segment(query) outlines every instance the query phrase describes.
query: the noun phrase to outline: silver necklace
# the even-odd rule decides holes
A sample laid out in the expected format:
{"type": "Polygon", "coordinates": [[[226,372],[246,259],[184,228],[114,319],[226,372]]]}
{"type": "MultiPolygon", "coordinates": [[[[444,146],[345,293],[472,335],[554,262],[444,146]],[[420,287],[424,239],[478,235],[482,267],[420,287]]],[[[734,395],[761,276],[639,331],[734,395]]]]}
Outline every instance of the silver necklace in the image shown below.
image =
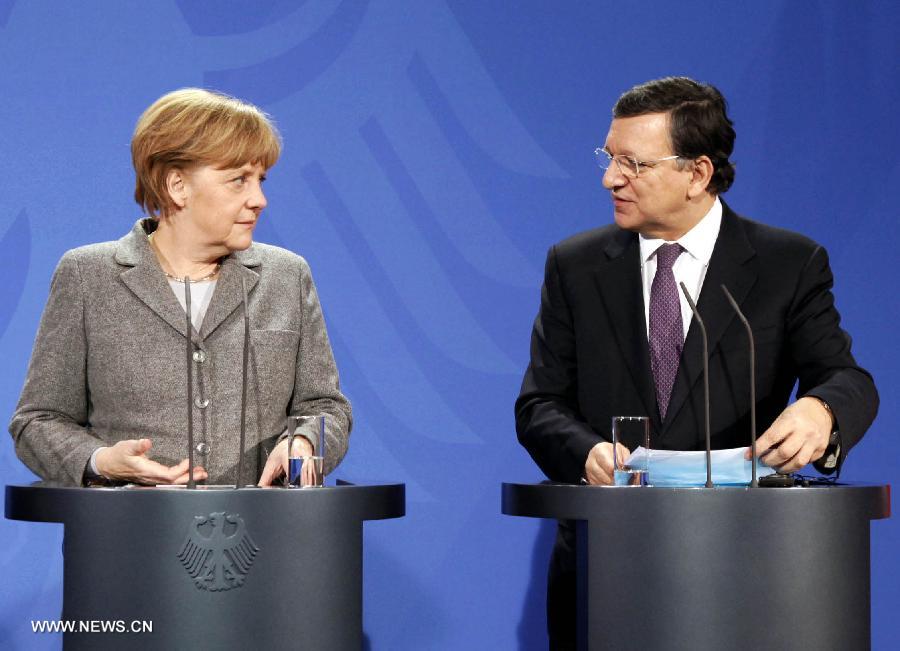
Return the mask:
{"type": "MultiPolygon", "coordinates": [[[[221,263],[216,263],[214,269],[207,275],[197,279],[188,278],[188,284],[194,284],[209,281],[217,275],[221,268],[221,263]]],[[[162,269],[165,276],[169,279],[184,284],[185,279],[171,274],[164,269],[162,269]]],[[[151,248],[158,252],[156,245],[153,239],[153,232],[148,235],[148,240],[151,246],[151,248]]]]}
{"type": "MultiPolygon", "coordinates": [[[[204,282],[213,279],[218,274],[222,264],[217,263],[213,271],[203,277],[196,279],[188,278],[188,282],[192,284],[204,282]]],[[[186,280],[171,274],[163,270],[164,275],[169,279],[183,284],[186,280]]]]}

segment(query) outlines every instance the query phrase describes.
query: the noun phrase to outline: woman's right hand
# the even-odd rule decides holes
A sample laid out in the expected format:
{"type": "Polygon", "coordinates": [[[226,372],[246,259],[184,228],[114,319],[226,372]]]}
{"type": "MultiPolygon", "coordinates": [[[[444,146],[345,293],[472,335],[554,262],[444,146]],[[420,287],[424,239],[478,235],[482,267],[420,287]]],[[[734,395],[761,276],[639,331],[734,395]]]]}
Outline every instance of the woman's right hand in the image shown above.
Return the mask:
{"type": "MultiPolygon", "coordinates": [[[[186,484],[188,480],[188,459],[182,460],[179,464],[169,467],[152,460],[145,456],[152,446],[152,440],[144,439],[119,441],[112,446],[101,449],[96,456],[95,463],[100,474],[109,479],[122,480],[140,484],[186,484]]],[[[194,476],[195,481],[205,480],[208,475],[204,468],[195,465],[194,476]]]]}

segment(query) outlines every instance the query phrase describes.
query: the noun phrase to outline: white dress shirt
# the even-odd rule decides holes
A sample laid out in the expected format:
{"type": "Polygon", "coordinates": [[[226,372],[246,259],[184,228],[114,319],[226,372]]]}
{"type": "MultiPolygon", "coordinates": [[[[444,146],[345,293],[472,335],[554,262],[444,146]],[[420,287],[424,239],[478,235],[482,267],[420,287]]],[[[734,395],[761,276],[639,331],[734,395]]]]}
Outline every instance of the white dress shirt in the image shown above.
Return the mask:
{"type": "MultiPolygon", "coordinates": [[[[195,330],[200,331],[202,323],[214,292],[217,280],[213,280],[197,281],[189,284],[189,288],[191,296],[191,320],[195,330]]],[[[168,279],[169,284],[173,291],[183,310],[186,310],[184,283],[173,279],[168,279]]]]}
{"type": "MultiPolygon", "coordinates": [[[[675,242],[681,245],[684,250],[673,265],[673,273],[677,284],[684,283],[693,301],[697,302],[719,232],[722,219],[722,205],[717,196],[708,212],[694,227],[675,242]]],[[[652,239],[639,235],[643,293],[647,334],[649,341],[649,312],[651,288],[657,266],[655,254],[658,248],[670,242],[662,239],[652,239]]],[[[679,286],[679,294],[684,334],[686,338],[693,314],[679,286]]]]}

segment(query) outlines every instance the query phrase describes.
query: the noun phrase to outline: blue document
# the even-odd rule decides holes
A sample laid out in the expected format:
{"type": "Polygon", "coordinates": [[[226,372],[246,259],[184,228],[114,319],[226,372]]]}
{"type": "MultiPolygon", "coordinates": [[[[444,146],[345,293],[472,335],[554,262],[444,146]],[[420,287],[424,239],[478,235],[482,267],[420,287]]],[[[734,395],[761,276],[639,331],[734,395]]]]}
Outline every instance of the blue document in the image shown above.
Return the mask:
{"type": "MultiPolygon", "coordinates": [[[[706,451],[689,451],[649,450],[639,446],[625,462],[626,466],[643,464],[649,452],[649,485],[654,486],[703,486],[706,482],[706,451]]],[[[748,447],[721,450],[713,450],[711,454],[712,482],[717,485],[748,485],[752,477],[751,461],[743,459],[748,447]]],[[[757,471],[758,477],[774,474],[775,470],[760,462],[757,471]]]]}

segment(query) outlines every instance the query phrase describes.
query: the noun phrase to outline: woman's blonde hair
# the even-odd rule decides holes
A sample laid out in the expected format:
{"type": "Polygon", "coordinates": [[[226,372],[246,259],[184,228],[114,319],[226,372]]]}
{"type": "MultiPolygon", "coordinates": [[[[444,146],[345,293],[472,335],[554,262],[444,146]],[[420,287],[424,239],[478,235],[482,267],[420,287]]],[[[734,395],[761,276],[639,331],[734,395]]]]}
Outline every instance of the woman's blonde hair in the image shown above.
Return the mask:
{"type": "Polygon", "coordinates": [[[272,167],[279,158],[281,147],[280,137],[269,116],[253,105],[217,92],[195,88],[185,88],[166,94],[153,103],[138,120],[131,143],[132,159],[136,175],[135,199],[151,216],[158,217],[172,212],[177,208],[166,190],[167,175],[171,169],[186,169],[198,165],[211,165],[223,169],[242,166],[247,163],[259,163],[266,169],[272,167]]]}

